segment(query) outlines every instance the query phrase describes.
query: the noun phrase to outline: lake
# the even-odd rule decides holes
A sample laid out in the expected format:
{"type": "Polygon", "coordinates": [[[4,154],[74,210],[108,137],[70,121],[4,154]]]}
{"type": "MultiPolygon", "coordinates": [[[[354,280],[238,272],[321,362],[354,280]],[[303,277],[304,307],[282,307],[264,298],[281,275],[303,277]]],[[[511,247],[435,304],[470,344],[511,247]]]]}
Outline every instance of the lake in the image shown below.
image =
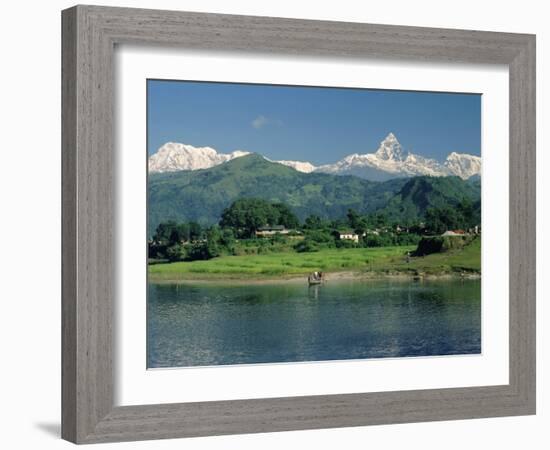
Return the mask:
{"type": "Polygon", "coordinates": [[[322,286],[308,287],[306,283],[246,284],[235,285],[209,284],[148,284],[147,338],[147,363],[149,368],[284,362],[340,360],[371,358],[474,354],[481,353],[481,280],[405,281],[386,279],[373,281],[350,280],[329,282],[322,286]]]}

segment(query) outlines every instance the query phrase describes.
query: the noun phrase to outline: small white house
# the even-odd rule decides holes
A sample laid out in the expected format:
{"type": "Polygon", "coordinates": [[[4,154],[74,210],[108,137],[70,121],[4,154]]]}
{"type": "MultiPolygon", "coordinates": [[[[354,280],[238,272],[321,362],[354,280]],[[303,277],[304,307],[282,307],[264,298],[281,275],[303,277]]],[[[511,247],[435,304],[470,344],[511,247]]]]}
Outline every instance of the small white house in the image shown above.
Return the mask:
{"type": "Polygon", "coordinates": [[[351,231],[345,231],[339,233],[339,239],[342,240],[350,240],[355,242],[358,243],[359,239],[359,235],[351,231]]]}

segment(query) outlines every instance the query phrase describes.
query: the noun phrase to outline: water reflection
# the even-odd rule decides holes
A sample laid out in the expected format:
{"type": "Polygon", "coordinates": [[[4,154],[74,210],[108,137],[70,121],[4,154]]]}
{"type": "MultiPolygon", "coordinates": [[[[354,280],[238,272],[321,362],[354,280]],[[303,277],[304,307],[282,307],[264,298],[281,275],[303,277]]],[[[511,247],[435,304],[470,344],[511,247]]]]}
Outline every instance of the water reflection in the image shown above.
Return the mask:
{"type": "Polygon", "coordinates": [[[388,280],[361,282],[356,281],[334,282],[309,287],[305,284],[243,285],[236,286],[151,284],[148,289],[148,367],[162,367],[304,361],[481,353],[480,323],[480,284],[478,280],[457,281],[403,282],[388,280]]]}

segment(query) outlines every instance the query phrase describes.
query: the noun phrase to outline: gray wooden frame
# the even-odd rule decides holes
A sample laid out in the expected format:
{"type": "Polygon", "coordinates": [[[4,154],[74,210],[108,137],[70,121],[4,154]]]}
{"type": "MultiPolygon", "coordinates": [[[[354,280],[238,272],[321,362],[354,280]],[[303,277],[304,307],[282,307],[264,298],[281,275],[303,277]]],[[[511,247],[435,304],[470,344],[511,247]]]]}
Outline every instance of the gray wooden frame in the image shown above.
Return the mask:
{"type": "Polygon", "coordinates": [[[363,24],[88,6],[76,6],[62,12],[62,226],[62,438],[78,443],[86,443],[322,428],[531,414],[535,413],[535,41],[534,35],[363,24]],[[500,64],[508,64],[510,88],[510,262],[509,384],[495,386],[390,392],[114,407],[113,400],[113,306],[114,302],[113,225],[114,216],[113,61],[114,45],[124,43],[169,46],[202,50],[219,50],[355,58],[377,57],[413,60],[500,64]]]}

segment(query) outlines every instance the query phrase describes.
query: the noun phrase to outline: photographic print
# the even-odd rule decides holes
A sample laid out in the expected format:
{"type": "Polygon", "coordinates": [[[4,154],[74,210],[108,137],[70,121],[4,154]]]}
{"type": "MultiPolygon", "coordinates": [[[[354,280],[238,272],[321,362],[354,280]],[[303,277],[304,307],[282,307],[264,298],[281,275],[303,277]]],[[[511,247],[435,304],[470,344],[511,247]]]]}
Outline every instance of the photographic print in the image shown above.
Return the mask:
{"type": "Polygon", "coordinates": [[[147,83],[147,269],[147,368],[160,368],[481,354],[481,94],[425,92],[352,88],[289,86],[150,79],[147,83]]]}

